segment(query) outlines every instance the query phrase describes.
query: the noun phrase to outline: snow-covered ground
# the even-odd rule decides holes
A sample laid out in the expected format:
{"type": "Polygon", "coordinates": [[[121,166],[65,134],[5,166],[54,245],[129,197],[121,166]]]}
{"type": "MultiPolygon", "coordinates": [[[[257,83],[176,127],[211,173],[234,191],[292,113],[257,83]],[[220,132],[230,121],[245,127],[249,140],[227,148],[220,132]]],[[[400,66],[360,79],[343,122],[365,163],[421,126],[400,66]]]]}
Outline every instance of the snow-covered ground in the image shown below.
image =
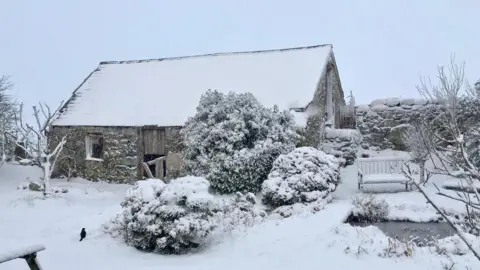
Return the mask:
{"type": "MultiPolygon", "coordinates": [[[[67,187],[70,191],[65,194],[55,194],[52,198],[45,200],[40,199],[41,194],[26,190],[16,190],[19,184],[26,182],[26,178],[35,179],[42,173],[37,168],[5,164],[0,170],[0,253],[23,246],[39,244],[45,245],[46,250],[39,253],[38,259],[45,270],[68,269],[159,269],[293,269],[381,269],[440,269],[455,262],[455,269],[480,269],[480,265],[470,253],[464,256],[450,255],[439,255],[431,248],[415,248],[412,257],[405,256],[386,258],[380,256],[388,246],[388,238],[376,227],[357,228],[343,223],[351,209],[351,198],[358,195],[355,165],[343,169],[343,182],[335,193],[333,202],[316,214],[297,216],[281,220],[270,220],[246,230],[233,233],[226,236],[213,238],[209,247],[199,253],[185,256],[166,256],[144,253],[127,246],[119,239],[114,239],[101,231],[101,226],[120,210],[120,204],[128,185],[93,183],[80,179],[75,179],[69,182],[62,180],[52,180],[52,187],[67,187]],[[87,239],[79,243],[79,232],[84,227],[88,231],[87,239]]],[[[435,219],[436,214],[418,192],[380,193],[389,203],[391,218],[406,217],[413,220],[424,221],[435,219]]],[[[0,264],[0,270],[26,269],[26,263],[20,259],[0,264]]],[[[464,209],[450,200],[437,196],[433,198],[444,208],[460,212],[464,209]]],[[[452,240],[442,245],[450,249],[457,247],[452,240]]],[[[393,153],[386,152],[381,154],[389,155],[393,153]]],[[[403,190],[400,184],[397,190],[403,190]]]]}
{"type": "MultiPolygon", "coordinates": [[[[383,198],[388,204],[390,209],[388,217],[389,220],[406,220],[414,222],[425,222],[436,221],[440,216],[437,212],[426,200],[421,193],[413,191],[405,191],[405,186],[402,184],[384,184],[366,185],[361,193],[358,191],[357,182],[357,170],[356,166],[349,166],[342,169],[342,178],[344,182],[339,186],[334,194],[334,198],[341,200],[351,199],[363,193],[373,193],[379,198],[383,198]]],[[[430,193],[433,201],[445,212],[453,215],[465,212],[465,205],[461,202],[450,199],[436,194],[438,191],[434,184],[441,189],[443,193],[456,197],[456,191],[446,190],[441,187],[446,186],[461,186],[457,180],[447,176],[434,175],[429,181],[425,189],[430,193]]],[[[368,154],[372,157],[386,157],[399,156],[407,157],[408,153],[399,151],[385,150],[380,152],[368,151],[368,154]]],[[[427,162],[427,167],[431,167],[431,163],[427,162]]]]}

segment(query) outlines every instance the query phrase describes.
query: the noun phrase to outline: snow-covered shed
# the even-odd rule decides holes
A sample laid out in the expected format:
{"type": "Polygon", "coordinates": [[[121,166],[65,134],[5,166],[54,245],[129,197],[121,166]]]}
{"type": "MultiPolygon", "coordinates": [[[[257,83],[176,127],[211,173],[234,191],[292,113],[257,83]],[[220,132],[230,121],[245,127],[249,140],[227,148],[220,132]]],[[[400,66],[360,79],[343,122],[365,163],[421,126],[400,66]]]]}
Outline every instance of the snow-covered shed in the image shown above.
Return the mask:
{"type": "Polygon", "coordinates": [[[77,171],[81,176],[92,179],[129,180],[140,178],[144,175],[142,162],[163,156],[167,158],[166,169],[159,174],[173,175],[178,166],[173,163],[175,153],[180,152],[179,131],[186,120],[195,113],[200,96],[208,89],[215,89],[219,91],[250,92],[266,106],[277,105],[281,108],[293,110],[299,125],[305,126],[311,135],[310,144],[314,144],[318,136],[318,123],[312,120],[316,117],[321,120],[325,115],[334,122],[334,108],[345,104],[343,92],[331,44],[303,47],[258,51],[225,53],[143,60],[101,62],[77,88],[61,110],[58,117],[52,124],[52,134],[54,138],[66,133],[71,134],[63,158],[60,162],[59,168],[75,166],[77,171]],[[172,162],[168,164],[170,154],[172,162]]]}

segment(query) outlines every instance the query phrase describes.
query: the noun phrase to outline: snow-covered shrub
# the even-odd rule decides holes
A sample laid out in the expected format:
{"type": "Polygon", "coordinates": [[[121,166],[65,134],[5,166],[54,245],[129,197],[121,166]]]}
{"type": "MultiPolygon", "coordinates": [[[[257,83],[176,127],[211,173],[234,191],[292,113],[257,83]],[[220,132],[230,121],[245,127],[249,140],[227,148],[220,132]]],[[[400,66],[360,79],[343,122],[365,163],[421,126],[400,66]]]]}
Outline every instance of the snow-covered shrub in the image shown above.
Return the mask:
{"type": "Polygon", "coordinates": [[[332,197],[328,197],[325,199],[319,200],[309,203],[297,203],[290,205],[286,205],[275,208],[270,214],[270,218],[287,218],[293,216],[299,216],[308,215],[323,210],[327,204],[331,202],[332,197]]]}
{"type": "Polygon", "coordinates": [[[477,98],[480,99],[480,78],[474,85],[474,90],[477,98]]]}
{"type": "MultiPolygon", "coordinates": [[[[37,192],[43,191],[43,189],[42,185],[37,182],[30,181],[30,182],[20,184],[17,187],[18,190],[27,190],[27,189],[31,191],[39,191],[37,192]]],[[[52,187],[51,190],[52,193],[57,193],[55,194],[62,193],[68,193],[68,189],[66,188],[52,187]]]]}
{"type": "Polygon", "coordinates": [[[19,184],[17,187],[18,190],[24,190],[28,189],[29,185],[28,183],[21,183],[23,184],[19,184]]]}
{"type": "Polygon", "coordinates": [[[381,257],[409,257],[413,256],[414,248],[415,250],[415,245],[411,239],[405,239],[402,241],[392,238],[388,237],[388,242],[387,247],[384,248],[383,252],[379,253],[380,258],[381,257]]]}
{"type": "Polygon", "coordinates": [[[18,161],[20,165],[25,165],[25,166],[29,165],[33,165],[33,161],[29,159],[21,159],[18,161]]]}
{"type": "Polygon", "coordinates": [[[128,190],[121,205],[123,209],[117,218],[118,225],[127,244],[142,250],[166,254],[177,254],[187,252],[194,248],[199,247],[216,226],[215,214],[218,210],[212,195],[208,193],[209,182],[203,178],[197,177],[184,177],[173,180],[167,185],[162,180],[151,179],[137,182],[134,187],[128,190]]]}
{"type": "Polygon", "coordinates": [[[470,159],[470,162],[478,168],[480,168],[480,125],[476,124],[478,125],[476,127],[472,127],[466,135],[465,141],[465,148],[468,155],[470,159]]]}
{"type": "Polygon", "coordinates": [[[68,189],[66,188],[52,187],[51,191],[53,192],[51,193],[68,193],[68,189]]]}
{"type": "Polygon", "coordinates": [[[253,225],[262,221],[267,216],[266,212],[262,210],[255,207],[257,205],[255,196],[253,193],[249,193],[243,194],[239,192],[235,193],[235,197],[224,201],[222,211],[218,216],[221,229],[225,232],[233,231],[235,229],[240,229],[253,226],[253,225]]]}
{"type": "MultiPolygon", "coordinates": [[[[459,112],[458,127],[464,136],[464,143],[465,151],[469,158],[469,161],[478,168],[480,168],[480,99],[470,97],[465,97],[458,100],[459,104],[459,112]]],[[[464,165],[465,161],[461,149],[452,149],[452,151],[447,155],[458,164],[464,165]]]]}
{"type": "Polygon", "coordinates": [[[361,195],[354,198],[352,202],[353,206],[351,218],[358,222],[376,222],[381,221],[386,219],[389,213],[389,207],[387,203],[383,198],[379,198],[371,193],[367,195],[361,195]]]}
{"type": "Polygon", "coordinates": [[[263,203],[268,206],[275,207],[300,203],[309,203],[326,197],[335,190],[340,181],[339,163],[335,157],[310,147],[300,147],[287,154],[282,154],[274,161],[272,170],[265,181],[262,186],[263,203]]]}
{"type": "Polygon", "coordinates": [[[28,185],[28,189],[32,191],[43,191],[43,188],[39,183],[35,182],[30,182],[28,185]]]}
{"type": "MultiPolygon", "coordinates": [[[[464,255],[471,252],[467,246],[464,242],[457,234],[453,236],[444,238],[437,241],[435,245],[435,251],[442,255],[448,254],[459,255],[464,255]]],[[[464,235],[467,239],[473,246],[473,248],[477,250],[480,248],[480,244],[477,237],[471,234],[465,233],[464,235]]]]}
{"type": "Polygon", "coordinates": [[[266,108],[250,93],[237,94],[232,92],[228,94],[208,90],[201,98],[195,115],[187,121],[181,133],[184,138],[184,155],[186,172],[193,175],[204,176],[210,181],[212,189],[221,193],[248,192],[256,192],[260,190],[262,181],[266,178],[271,169],[273,161],[281,154],[293,150],[300,137],[296,132],[296,128],[293,116],[287,111],[280,111],[276,106],[272,109],[266,108]]]}

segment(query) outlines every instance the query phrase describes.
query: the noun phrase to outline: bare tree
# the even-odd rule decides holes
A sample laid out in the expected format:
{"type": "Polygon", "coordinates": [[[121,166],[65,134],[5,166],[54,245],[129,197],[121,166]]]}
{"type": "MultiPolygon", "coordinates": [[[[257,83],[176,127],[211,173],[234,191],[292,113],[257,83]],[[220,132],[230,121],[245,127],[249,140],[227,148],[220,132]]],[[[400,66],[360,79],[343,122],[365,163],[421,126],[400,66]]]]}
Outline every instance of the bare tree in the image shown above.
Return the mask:
{"type": "MultiPolygon", "coordinates": [[[[461,103],[466,99],[476,99],[477,95],[473,88],[465,87],[464,70],[464,63],[456,64],[453,56],[447,69],[443,66],[438,66],[438,81],[435,85],[430,79],[422,79],[418,90],[421,95],[428,100],[430,104],[435,104],[423,116],[422,128],[416,130],[416,135],[421,138],[411,139],[419,141],[419,144],[424,147],[418,154],[418,158],[422,161],[427,153],[434,166],[433,173],[448,175],[465,181],[467,187],[474,192],[473,197],[464,192],[456,197],[445,194],[438,189],[438,194],[465,203],[467,220],[472,220],[476,218],[480,209],[480,197],[475,184],[480,182],[480,171],[474,164],[467,150],[465,138],[466,129],[462,119],[462,106],[475,103],[461,103]]],[[[408,165],[404,172],[432,206],[443,216],[478,259],[480,260],[480,252],[476,251],[469,242],[462,229],[454,224],[452,220],[438,208],[420,184],[416,182],[412,176],[412,171],[408,165]]],[[[467,222],[465,226],[470,226],[469,231],[480,231],[476,222],[467,222]]]]}
{"type": "Polygon", "coordinates": [[[43,172],[43,176],[42,183],[44,196],[46,197],[50,190],[50,178],[60,152],[67,141],[67,135],[63,136],[55,147],[51,147],[49,144],[49,128],[55,115],[56,115],[62,106],[63,102],[53,113],[48,105],[39,103],[39,106],[33,106],[33,113],[35,120],[35,125],[31,125],[23,121],[22,112],[23,114],[23,104],[20,105],[19,113],[15,115],[17,126],[17,133],[6,133],[15,140],[17,146],[23,149],[32,161],[32,164],[41,168],[43,172]],[[28,139],[33,136],[33,139],[28,139]]]}
{"type": "Polygon", "coordinates": [[[12,87],[13,85],[11,84],[8,76],[0,76],[0,129],[2,133],[1,139],[1,163],[3,164],[6,159],[7,150],[9,147],[7,140],[5,136],[5,132],[10,132],[14,130],[15,126],[15,114],[19,108],[15,102],[11,97],[8,92],[12,87]]]}

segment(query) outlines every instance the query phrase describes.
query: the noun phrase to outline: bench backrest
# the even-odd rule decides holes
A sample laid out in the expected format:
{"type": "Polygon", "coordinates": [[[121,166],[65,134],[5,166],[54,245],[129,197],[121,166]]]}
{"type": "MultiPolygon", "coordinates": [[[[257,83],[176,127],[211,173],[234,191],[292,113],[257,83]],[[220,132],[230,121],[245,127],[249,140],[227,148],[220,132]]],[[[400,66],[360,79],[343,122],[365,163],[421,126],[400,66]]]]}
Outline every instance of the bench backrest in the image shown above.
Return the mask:
{"type": "Polygon", "coordinates": [[[364,175],[379,174],[402,174],[403,172],[402,170],[407,159],[399,157],[380,157],[378,158],[357,158],[357,164],[358,168],[364,175]]]}

